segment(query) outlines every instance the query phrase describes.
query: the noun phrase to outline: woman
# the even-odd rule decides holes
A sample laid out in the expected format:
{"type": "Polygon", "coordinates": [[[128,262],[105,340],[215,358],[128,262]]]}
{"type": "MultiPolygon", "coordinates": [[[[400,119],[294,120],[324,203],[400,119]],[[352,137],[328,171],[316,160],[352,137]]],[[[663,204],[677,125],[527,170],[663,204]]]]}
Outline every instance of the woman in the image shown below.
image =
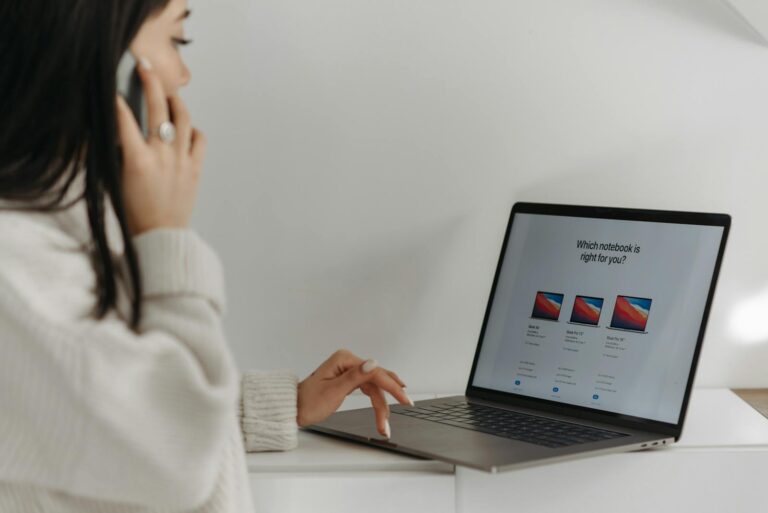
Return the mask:
{"type": "Polygon", "coordinates": [[[205,152],[205,137],[193,125],[177,91],[191,79],[178,50],[186,43],[183,24],[189,13],[186,0],[3,0],[0,11],[0,264],[0,511],[113,512],[166,511],[251,512],[244,457],[243,427],[251,449],[283,450],[295,447],[297,427],[321,421],[336,410],[348,393],[359,388],[372,399],[379,433],[389,437],[385,391],[404,404],[410,403],[398,376],[345,350],[336,352],[302,383],[285,371],[250,373],[244,385],[245,416],[239,420],[240,377],[223,335],[221,318],[225,307],[222,272],[216,255],[188,226],[205,152]],[[116,96],[117,63],[127,49],[140,59],[139,72],[147,98],[150,135],[145,140],[125,102],[116,96]]]}

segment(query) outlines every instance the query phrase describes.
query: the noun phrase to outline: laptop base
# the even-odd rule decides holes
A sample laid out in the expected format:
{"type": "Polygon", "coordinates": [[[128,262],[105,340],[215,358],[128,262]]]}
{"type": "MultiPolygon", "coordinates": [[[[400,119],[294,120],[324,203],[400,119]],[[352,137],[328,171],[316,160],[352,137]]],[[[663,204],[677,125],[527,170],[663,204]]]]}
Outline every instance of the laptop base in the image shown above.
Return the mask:
{"type": "Polygon", "coordinates": [[[323,422],[307,427],[308,430],[372,446],[423,458],[433,459],[492,473],[576,459],[589,456],[661,447],[673,443],[675,439],[654,433],[632,430],[599,423],[514,407],[499,405],[462,396],[454,396],[415,402],[417,407],[436,405],[460,401],[528,414],[543,418],[578,424],[584,426],[621,432],[628,435],[618,438],[557,448],[546,447],[497,435],[480,432],[391,412],[389,420],[393,435],[388,441],[375,430],[374,408],[367,408],[337,412],[323,422]]]}

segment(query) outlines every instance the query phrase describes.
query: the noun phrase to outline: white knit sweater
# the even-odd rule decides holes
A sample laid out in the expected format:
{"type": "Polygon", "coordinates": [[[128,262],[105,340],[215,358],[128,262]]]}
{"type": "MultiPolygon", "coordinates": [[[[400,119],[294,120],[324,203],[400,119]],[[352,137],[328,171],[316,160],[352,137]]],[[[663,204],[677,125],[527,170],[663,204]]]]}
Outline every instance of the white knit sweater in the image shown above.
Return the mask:
{"type": "MultiPolygon", "coordinates": [[[[0,210],[0,465],[0,512],[122,513],[190,511],[212,513],[249,513],[253,510],[247,478],[243,443],[250,450],[284,450],[296,447],[296,377],[287,371],[247,372],[242,380],[222,332],[222,315],[225,309],[223,275],[218,257],[193,230],[161,229],[142,234],[134,240],[142,270],[144,289],[144,316],[137,334],[127,327],[129,308],[124,283],[119,290],[118,311],[96,321],[92,314],[96,299],[96,280],[89,256],[90,237],[84,201],[61,213],[41,213],[0,210]]],[[[116,258],[123,254],[113,213],[108,209],[108,235],[116,258]]]]}

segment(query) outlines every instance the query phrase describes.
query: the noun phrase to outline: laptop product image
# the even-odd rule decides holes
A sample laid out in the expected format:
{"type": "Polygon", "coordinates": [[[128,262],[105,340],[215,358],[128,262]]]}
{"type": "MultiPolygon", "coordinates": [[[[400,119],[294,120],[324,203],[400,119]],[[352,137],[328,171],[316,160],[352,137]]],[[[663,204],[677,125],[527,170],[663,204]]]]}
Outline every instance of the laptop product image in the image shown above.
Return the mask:
{"type": "Polygon", "coordinates": [[[610,328],[616,329],[645,333],[652,301],[651,299],[623,296],[617,296],[610,328]]]}
{"type": "Polygon", "coordinates": [[[539,291],[536,295],[533,311],[531,315],[532,318],[537,319],[557,321],[561,311],[564,295],[560,294],[539,291]]]}
{"type": "Polygon", "coordinates": [[[604,299],[600,298],[584,296],[576,296],[571,316],[570,323],[575,324],[579,324],[591,326],[597,326],[601,315],[604,299]]]}
{"type": "Polygon", "coordinates": [[[511,211],[463,395],[417,401],[414,406],[390,405],[391,439],[386,439],[376,431],[372,407],[337,412],[323,421],[304,429],[422,458],[434,459],[485,471],[497,472],[609,453],[660,447],[678,441],[682,433],[690,394],[731,223],[729,215],[527,203],[516,203],[511,211]],[[570,322],[537,322],[559,314],[564,298],[567,306],[574,297],[570,322]],[[617,297],[610,323],[600,324],[603,299],[617,297]],[[559,293],[541,292],[541,283],[555,284],[559,293]],[[646,331],[652,302],[653,307],[652,329],[646,331]],[[531,298],[536,304],[531,316],[531,298]]]}

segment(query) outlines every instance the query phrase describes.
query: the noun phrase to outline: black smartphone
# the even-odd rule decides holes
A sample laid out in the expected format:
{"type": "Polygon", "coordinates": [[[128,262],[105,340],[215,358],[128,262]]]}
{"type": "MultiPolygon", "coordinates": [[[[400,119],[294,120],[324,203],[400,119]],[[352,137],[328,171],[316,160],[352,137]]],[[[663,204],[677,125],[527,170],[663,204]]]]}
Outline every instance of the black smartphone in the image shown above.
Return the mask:
{"type": "Polygon", "coordinates": [[[143,91],[141,79],[136,68],[137,62],[131,51],[126,51],[119,62],[117,70],[117,91],[126,101],[133,113],[145,137],[148,135],[147,122],[147,109],[145,96],[143,91]]]}

